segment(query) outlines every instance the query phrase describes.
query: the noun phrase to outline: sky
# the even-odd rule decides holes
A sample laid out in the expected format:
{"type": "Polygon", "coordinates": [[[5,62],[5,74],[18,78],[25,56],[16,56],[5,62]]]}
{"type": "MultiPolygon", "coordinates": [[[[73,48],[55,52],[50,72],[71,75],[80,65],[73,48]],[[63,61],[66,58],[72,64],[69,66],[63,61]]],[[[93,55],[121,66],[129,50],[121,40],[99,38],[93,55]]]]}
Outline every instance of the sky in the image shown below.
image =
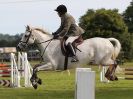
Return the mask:
{"type": "Polygon", "coordinates": [[[12,35],[24,33],[25,31],[25,27],[26,25],[30,25],[36,27],[44,28],[45,29],[51,33],[57,30],[60,25],[60,19],[57,14],[54,10],[58,5],[63,4],[68,8],[68,13],[70,13],[75,19],[77,24],[78,24],[79,18],[83,15],[85,14],[88,9],[92,9],[96,10],[102,8],[109,9],[113,9],[115,8],[119,10],[119,13],[121,13],[126,10],[126,8],[131,4],[129,3],[133,0],[0,0],[0,33],[12,35]]]}

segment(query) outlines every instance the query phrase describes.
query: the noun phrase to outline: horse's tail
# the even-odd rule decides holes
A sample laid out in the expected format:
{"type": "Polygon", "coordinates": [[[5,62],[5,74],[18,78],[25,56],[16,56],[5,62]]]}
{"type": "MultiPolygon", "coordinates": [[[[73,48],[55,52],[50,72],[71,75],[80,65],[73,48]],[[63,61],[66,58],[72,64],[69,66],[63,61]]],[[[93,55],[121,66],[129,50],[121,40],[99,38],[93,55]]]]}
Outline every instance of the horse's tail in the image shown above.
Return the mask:
{"type": "Polygon", "coordinates": [[[115,60],[118,55],[119,54],[121,49],[121,45],[119,41],[120,40],[118,40],[114,38],[108,38],[109,41],[113,43],[114,48],[114,52],[112,58],[115,60]]]}

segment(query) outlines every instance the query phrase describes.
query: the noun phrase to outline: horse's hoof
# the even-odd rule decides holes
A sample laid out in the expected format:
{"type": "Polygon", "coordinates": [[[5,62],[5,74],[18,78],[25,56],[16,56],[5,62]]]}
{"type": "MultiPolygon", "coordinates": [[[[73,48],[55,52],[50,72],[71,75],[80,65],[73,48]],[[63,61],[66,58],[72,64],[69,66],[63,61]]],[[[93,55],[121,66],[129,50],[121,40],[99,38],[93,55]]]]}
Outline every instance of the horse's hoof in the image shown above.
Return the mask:
{"type": "Polygon", "coordinates": [[[37,83],[41,85],[42,83],[42,81],[39,77],[37,83]]]}
{"type": "Polygon", "coordinates": [[[110,76],[110,80],[113,81],[117,80],[115,81],[119,80],[118,79],[115,75],[114,76],[110,76]]]}
{"type": "Polygon", "coordinates": [[[38,85],[37,87],[37,82],[35,82],[35,79],[32,83],[31,81],[33,87],[35,88],[33,89],[37,89],[38,85]]]}
{"type": "Polygon", "coordinates": [[[115,76],[115,80],[118,81],[118,77],[115,76]]]}
{"type": "Polygon", "coordinates": [[[33,89],[37,89],[38,85],[37,87],[37,83],[35,79],[31,78],[30,80],[32,84],[32,86],[35,88],[33,89]]]}
{"type": "Polygon", "coordinates": [[[110,77],[105,76],[107,80],[111,81],[110,78],[110,77]]]}
{"type": "Polygon", "coordinates": [[[36,88],[38,87],[36,83],[34,86],[33,84],[34,89],[38,89],[36,88]]]}

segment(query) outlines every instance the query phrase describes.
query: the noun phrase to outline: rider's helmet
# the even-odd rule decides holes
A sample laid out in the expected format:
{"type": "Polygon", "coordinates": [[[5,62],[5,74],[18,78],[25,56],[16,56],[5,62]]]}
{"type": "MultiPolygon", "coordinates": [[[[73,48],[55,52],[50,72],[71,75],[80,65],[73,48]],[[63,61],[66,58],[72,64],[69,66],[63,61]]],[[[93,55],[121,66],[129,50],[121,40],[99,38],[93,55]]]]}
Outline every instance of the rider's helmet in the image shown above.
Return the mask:
{"type": "Polygon", "coordinates": [[[62,14],[67,12],[67,10],[66,6],[62,4],[63,5],[60,5],[54,10],[60,13],[62,13],[62,14]]]}

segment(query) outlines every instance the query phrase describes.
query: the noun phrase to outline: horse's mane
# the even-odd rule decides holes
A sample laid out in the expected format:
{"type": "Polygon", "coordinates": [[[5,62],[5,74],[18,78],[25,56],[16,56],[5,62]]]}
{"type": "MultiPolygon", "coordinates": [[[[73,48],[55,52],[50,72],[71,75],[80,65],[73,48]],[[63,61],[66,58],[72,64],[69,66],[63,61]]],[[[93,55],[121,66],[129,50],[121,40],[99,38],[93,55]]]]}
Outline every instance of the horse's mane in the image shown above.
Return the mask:
{"type": "Polygon", "coordinates": [[[50,34],[43,29],[39,28],[35,28],[33,29],[41,32],[44,34],[48,34],[48,35],[50,34]]]}

